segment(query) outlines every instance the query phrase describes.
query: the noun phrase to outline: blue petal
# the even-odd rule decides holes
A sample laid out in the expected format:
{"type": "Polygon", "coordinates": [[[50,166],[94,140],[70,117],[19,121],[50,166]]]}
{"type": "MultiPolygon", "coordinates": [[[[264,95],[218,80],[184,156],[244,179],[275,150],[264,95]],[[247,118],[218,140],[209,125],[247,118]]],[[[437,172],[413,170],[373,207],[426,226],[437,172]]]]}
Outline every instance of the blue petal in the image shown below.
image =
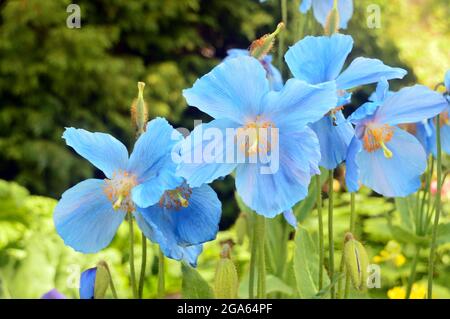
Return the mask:
{"type": "Polygon", "coordinates": [[[308,36],[295,44],[294,46],[290,47],[285,55],[285,59],[288,66],[295,78],[314,84],[335,80],[341,71],[347,57],[351,51],[353,46],[353,40],[351,36],[339,34],[334,34],[330,37],[324,36],[318,37],[308,36]]]}
{"type": "MultiPolygon", "coordinates": [[[[441,148],[443,153],[445,153],[450,154],[450,126],[449,124],[445,124],[441,126],[441,148]]],[[[431,152],[436,159],[437,155],[437,151],[436,130],[436,126],[434,120],[430,120],[429,123],[432,134],[428,136],[429,148],[431,152]]]]}
{"type": "Polygon", "coordinates": [[[295,215],[294,214],[292,209],[290,209],[283,212],[283,214],[284,218],[288,224],[292,226],[293,228],[297,228],[297,219],[295,215]]]}
{"type": "Polygon", "coordinates": [[[347,120],[352,123],[354,124],[358,124],[363,122],[373,117],[379,106],[379,102],[367,102],[362,105],[357,109],[349,116],[347,120]]]}
{"type": "Polygon", "coordinates": [[[80,279],[80,285],[79,289],[80,299],[94,299],[95,293],[95,286],[96,274],[97,268],[95,267],[87,270],[82,273],[80,279]]]}
{"type": "Polygon", "coordinates": [[[376,89],[376,90],[369,98],[370,101],[375,102],[381,103],[386,99],[390,92],[389,91],[389,84],[386,78],[382,78],[378,83],[376,89]]]}
{"type": "Polygon", "coordinates": [[[302,1],[299,7],[299,11],[302,13],[305,13],[310,10],[312,4],[312,0],[302,0],[302,1]]]}
{"type": "Polygon", "coordinates": [[[184,207],[168,209],[158,204],[144,209],[139,207],[138,212],[152,230],[142,229],[143,231],[147,231],[146,236],[151,240],[159,244],[163,250],[166,256],[179,260],[182,257],[177,246],[187,247],[188,246],[201,244],[214,239],[218,231],[218,226],[221,214],[221,203],[213,189],[207,185],[203,185],[200,187],[192,189],[192,193],[188,201],[188,206],[184,207]]]}
{"type": "MultiPolygon", "coordinates": [[[[287,135],[280,134],[279,166],[275,166],[271,170],[261,172],[262,164],[244,164],[238,165],[236,175],[236,188],[238,193],[246,205],[263,216],[271,218],[289,209],[306,196],[308,191],[308,187],[312,173],[318,171],[318,165],[320,158],[320,153],[318,139],[314,132],[307,127],[303,132],[291,132],[287,135]]],[[[267,170],[268,166],[263,168],[267,170]]]]}
{"type": "Polygon", "coordinates": [[[53,289],[49,291],[41,296],[41,299],[67,299],[66,296],[61,293],[56,289],[53,289]]]}
{"type": "Polygon", "coordinates": [[[346,166],[345,177],[347,188],[349,192],[356,192],[360,189],[359,180],[359,174],[360,174],[358,165],[356,161],[356,157],[358,153],[362,150],[362,145],[359,139],[355,136],[352,140],[349,146],[346,161],[346,166]]]}
{"type": "Polygon", "coordinates": [[[128,160],[128,152],[125,146],[119,141],[110,135],[103,133],[92,133],[83,129],[67,128],[66,129],[62,137],[66,140],[67,145],[71,146],[77,153],[89,161],[100,170],[109,178],[111,178],[116,170],[122,170],[126,169],[128,160]]]}
{"type": "Polygon", "coordinates": [[[181,162],[178,168],[177,173],[186,179],[189,185],[193,187],[197,187],[205,183],[210,183],[216,179],[230,174],[236,166],[235,148],[234,141],[234,134],[227,133],[227,129],[234,129],[240,125],[228,120],[222,119],[220,120],[214,120],[206,124],[198,125],[188,137],[182,143],[180,149],[180,154],[181,162]]]}
{"type": "Polygon", "coordinates": [[[259,61],[254,58],[245,56],[240,56],[235,58],[226,60],[217,66],[209,73],[196,81],[192,88],[183,90],[183,94],[186,99],[188,104],[197,107],[202,111],[217,119],[227,118],[239,123],[243,123],[248,116],[253,117],[259,114],[261,97],[269,91],[269,83],[266,77],[266,71],[259,61]]]}
{"type": "Polygon", "coordinates": [[[404,88],[388,97],[375,113],[375,121],[382,123],[393,125],[419,122],[425,119],[431,118],[442,112],[447,107],[447,103],[445,99],[441,94],[437,93],[422,85],[417,85],[404,88]]]}
{"type": "Polygon", "coordinates": [[[335,169],[341,162],[345,160],[347,153],[347,149],[354,134],[354,130],[352,125],[346,121],[341,111],[340,111],[335,114],[336,118],[336,127],[329,116],[325,116],[320,120],[312,124],[311,127],[318,136],[321,153],[321,160],[319,165],[327,169],[335,169]]]}
{"type": "Polygon", "coordinates": [[[446,88],[446,90],[449,94],[450,92],[450,70],[448,70],[445,75],[444,83],[446,88]]]}
{"type": "Polygon", "coordinates": [[[378,82],[383,78],[388,80],[392,79],[403,78],[407,72],[400,68],[394,68],[386,65],[381,61],[377,59],[371,59],[362,57],[358,57],[337,77],[336,81],[338,89],[344,90],[354,88],[359,86],[378,82]]]}
{"type": "Polygon", "coordinates": [[[318,121],[326,113],[336,106],[337,101],[336,90],[334,81],[318,84],[320,85],[311,85],[303,81],[295,79],[289,79],[286,83],[282,90],[277,92],[273,91],[268,94],[264,100],[264,117],[274,122],[276,127],[280,129],[280,132],[297,131],[309,124],[318,121]]]}
{"type": "Polygon", "coordinates": [[[356,158],[356,162],[360,170],[360,177],[361,183],[367,186],[383,196],[390,197],[402,197],[407,196],[415,192],[420,188],[421,182],[420,177],[425,170],[427,164],[425,151],[421,145],[414,136],[398,128],[394,128],[394,133],[392,139],[385,145],[390,149],[393,154],[392,158],[386,158],[381,148],[373,152],[368,152],[364,150],[357,154],[356,158]]]}
{"type": "Polygon", "coordinates": [[[339,0],[338,2],[339,22],[340,20],[339,28],[344,29],[346,29],[349,22],[353,14],[353,0],[339,0]]]}
{"type": "Polygon", "coordinates": [[[325,27],[328,15],[332,9],[334,4],[334,0],[314,0],[312,4],[313,6],[313,10],[314,16],[319,23],[324,27],[325,27]]]}
{"type": "Polygon", "coordinates": [[[422,145],[427,154],[431,153],[433,147],[433,143],[432,139],[435,139],[435,133],[434,135],[435,130],[432,126],[431,120],[427,120],[420,122],[416,123],[416,130],[415,135],[418,140],[422,145]]]}
{"type": "Polygon", "coordinates": [[[78,184],[64,192],[61,199],[54,210],[54,222],[57,231],[67,245],[78,251],[85,253],[94,253],[106,247],[112,240],[119,226],[125,217],[125,213],[121,211],[114,211],[111,203],[107,198],[103,191],[105,184],[104,180],[88,179],[78,184]]]}

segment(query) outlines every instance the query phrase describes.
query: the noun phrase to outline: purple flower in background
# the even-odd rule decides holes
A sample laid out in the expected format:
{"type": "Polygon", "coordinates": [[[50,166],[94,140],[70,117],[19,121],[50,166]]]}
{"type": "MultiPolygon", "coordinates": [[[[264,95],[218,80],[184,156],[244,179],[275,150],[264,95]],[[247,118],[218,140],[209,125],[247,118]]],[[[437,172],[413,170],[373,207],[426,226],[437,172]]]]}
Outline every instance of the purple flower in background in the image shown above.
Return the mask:
{"type": "Polygon", "coordinates": [[[41,296],[41,299],[67,299],[67,297],[61,293],[56,289],[54,288],[41,296]]]}

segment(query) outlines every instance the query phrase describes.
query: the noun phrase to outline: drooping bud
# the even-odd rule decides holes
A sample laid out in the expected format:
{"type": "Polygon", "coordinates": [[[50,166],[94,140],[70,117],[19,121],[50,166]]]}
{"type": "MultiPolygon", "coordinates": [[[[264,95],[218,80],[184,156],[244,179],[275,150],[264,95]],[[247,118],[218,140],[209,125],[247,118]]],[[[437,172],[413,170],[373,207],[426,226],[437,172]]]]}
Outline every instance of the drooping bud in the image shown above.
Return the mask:
{"type": "Polygon", "coordinates": [[[144,100],[143,95],[145,84],[144,82],[138,82],[138,97],[133,103],[131,107],[131,115],[133,123],[136,125],[137,133],[140,136],[145,130],[145,126],[148,120],[148,115],[147,106],[144,100]]]}
{"type": "Polygon", "coordinates": [[[328,15],[326,21],[324,29],[324,33],[329,36],[335,33],[339,33],[340,17],[338,9],[338,0],[334,0],[334,4],[332,9],[328,15]]]}
{"type": "Polygon", "coordinates": [[[96,267],[85,270],[81,275],[80,280],[80,286],[79,291],[81,299],[103,299],[109,286],[110,280],[110,275],[109,270],[107,265],[105,261],[100,261],[96,266],[96,267]]]}
{"type": "Polygon", "coordinates": [[[216,269],[214,285],[214,290],[216,298],[223,299],[232,299],[237,298],[238,286],[239,286],[238,277],[237,273],[236,268],[233,262],[230,258],[230,253],[231,249],[229,244],[224,244],[222,250],[220,259],[216,269]]]}
{"type": "Polygon", "coordinates": [[[276,30],[272,33],[263,35],[263,36],[258,39],[254,40],[250,46],[249,51],[251,56],[255,57],[256,59],[261,60],[268,54],[273,47],[275,40],[276,36],[284,29],[284,23],[280,22],[277,26],[276,30]]]}
{"type": "Polygon", "coordinates": [[[246,235],[247,235],[248,223],[248,218],[246,213],[244,212],[242,212],[238,217],[235,224],[237,236],[237,243],[240,245],[242,245],[246,235]]]}
{"type": "Polygon", "coordinates": [[[344,260],[347,274],[348,274],[355,289],[359,290],[363,290],[366,288],[367,276],[367,268],[369,264],[369,259],[366,251],[363,245],[359,241],[355,240],[351,233],[347,233],[345,237],[344,252],[344,260]]]}

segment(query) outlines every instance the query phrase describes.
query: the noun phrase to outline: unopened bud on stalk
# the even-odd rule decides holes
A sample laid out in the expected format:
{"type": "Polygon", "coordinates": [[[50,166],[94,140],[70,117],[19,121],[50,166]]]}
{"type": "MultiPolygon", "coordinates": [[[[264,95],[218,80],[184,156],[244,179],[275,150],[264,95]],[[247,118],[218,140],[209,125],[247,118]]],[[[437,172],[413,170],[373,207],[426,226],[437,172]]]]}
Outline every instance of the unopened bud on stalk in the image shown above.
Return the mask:
{"type": "Polygon", "coordinates": [[[359,241],[355,240],[351,233],[347,233],[345,237],[344,252],[344,259],[347,273],[351,279],[353,286],[358,290],[363,290],[366,288],[367,276],[367,268],[369,264],[369,259],[366,251],[363,245],[359,241]]]}
{"type": "Polygon", "coordinates": [[[142,134],[145,130],[145,126],[148,120],[148,113],[146,104],[143,97],[143,93],[145,85],[145,83],[143,82],[138,82],[138,95],[137,99],[133,102],[131,109],[131,113],[133,122],[136,126],[138,135],[142,134]]]}
{"type": "Polygon", "coordinates": [[[108,289],[110,281],[110,275],[109,271],[108,266],[105,261],[100,261],[97,265],[96,277],[95,280],[94,299],[102,299],[105,297],[107,289],[108,289]]]}
{"type": "Polygon", "coordinates": [[[217,266],[216,271],[214,285],[214,290],[216,298],[223,299],[232,299],[237,298],[238,286],[239,285],[237,272],[234,264],[230,258],[230,254],[231,248],[229,244],[224,244],[222,250],[221,254],[221,258],[217,266]]]}
{"type": "Polygon", "coordinates": [[[325,35],[331,35],[339,32],[340,18],[338,8],[338,0],[334,0],[334,4],[332,9],[328,15],[326,21],[325,28],[324,26],[324,31],[325,35]]]}
{"type": "Polygon", "coordinates": [[[249,51],[250,51],[250,55],[254,57],[259,60],[262,60],[270,51],[273,47],[276,36],[284,29],[284,23],[280,22],[277,26],[276,30],[272,33],[264,35],[258,39],[254,40],[250,46],[249,51]]]}
{"type": "Polygon", "coordinates": [[[247,217],[246,213],[242,212],[238,217],[236,221],[236,224],[237,242],[240,245],[242,245],[246,235],[247,235],[248,223],[247,217]]]}

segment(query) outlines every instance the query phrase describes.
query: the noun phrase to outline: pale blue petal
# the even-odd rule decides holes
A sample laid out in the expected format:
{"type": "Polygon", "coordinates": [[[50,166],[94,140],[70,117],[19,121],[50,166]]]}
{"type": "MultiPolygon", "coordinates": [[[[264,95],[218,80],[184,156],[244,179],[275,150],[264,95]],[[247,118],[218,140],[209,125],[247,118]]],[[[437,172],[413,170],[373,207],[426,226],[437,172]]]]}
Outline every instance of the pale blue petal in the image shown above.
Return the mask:
{"type": "Polygon", "coordinates": [[[351,89],[359,86],[378,82],[383,78],[388,80],[393,79],[400,79],[404,77],[407,72],[400,68],[395,68],[385,65],[381,60],[361,57],[358,57],[336,78],[337,88],[342,90],[351,89]]]}
{"type": "Polygon", "coordinates": [[[282,90],[277,92],[273,91],[268,94],[264,101],[264,117],[273,122],[280,131],[297,131],[309,124],[317,121],[322,118],[325,114],[335,107],[337,102],[336,89],[334,81],[313,85],[307,83],[296,79],[289,79],[286,83],[282,90]]]}
{"type": "Polygon", "coordinates": [[[442,112],[447,107],[447,103],[445,99],[441,94],[437,93],[422,85],[416,85],[414,86],[404,88],[394,94],[390,95],[378,109],[375,115],[375,121],[386,124],[393,125],[419,122],[425,119],[431,118],[442,112]]]}
{"type": "Polygon", "coordinates": [[[313,0],[312,3],[314,16],[319,23],[324,27],[325,27],[328,15],[332,9],[334,4],[334,0],[313,0]]]}
{"type": "Polygon", "coordinates": [[[297,228],[297,219],[295,215],[294,214],[292,209],[290,209],[283,212],[283,214],[284,218],[288,224],[292,226],[293,228],[297,228]]]}
{"type": "Polygon", "coordinates": [[[325,116],[320,120],[312,124],[311,127],[317,135],[319,140],[321,155],[321,160],[319,165],[327,169],[335,169],[339,164],[345,160],[350,142],[354,135],[354,130],[352,125],[346,121],[341,111],[340,111],[335,114],[336,118],[336,125],[333,125],[333,122],[330,116],[325,116]]]}
{"type": "Polygon", "coordinates": [[[299,11],[302,13],[305,13],[310,10],[312,4],[312,0],[302,0],[302,1],[299,7],[299,11]]]}
{"type": "Polygon", "coordinates": [[[307,128],[302,132],[291,133],[287,135],[280,134],[279,166],[274,166],[268,171],[261,171],[263,164],[242,164],[238,165],[236,173],[236,188],[238,193],[246,205],[261,215],[271,218],[293,207],[297,202],[301,200],[307,195],[309,182],[313,171],[317,172],[320,158],[320,153],[318,140],[314,132],[307,128]]]}
{"type": "Polygon", "coordinates": [[[341,71],[347,57],[351,51],[353,46],[353,40],[350,35],[334,34],[331,37],[325,36],[316,37],[308,36],[295,44],[294,46],[290,47],[285,55],[285,59],[288,66],[295,78],[314,84],[335,80],[341,71]]]}
{"type": "Polygon", "coordinates": [[[157,231],[161,232],[161,237],[157,234],[149,238],[163,245],[173,246],[175,244],[181,246],[188,246],[200,244],[214,239],[218,231],[218,226],[221,214],[221,203],[213,189],[207,185],[203,185],[200,187],[192,189],[192,193],[188,201],[189,203],[187,207],[173,208],[169,209],[157,204],[148,208],[139,208],[138,210],[147,223],[155,226],[157,231]]]}
{"type": "Polygon", "coordinates": [[[176,165],[171,159],[172,155],[172,151],[174,151],[176,146],[183,138],[181,134],[177,131],[163,118],[157,118],[147,123],[146,132],[140,136],[135,145],[132,154],[131,154],[127,171],[137,175],[140,183],[145,182],[147,179],[154,178],[162,168],[168,167],[174,169],[176,165]]]}
{"type": "Polygon", "coordinates": [[[249,117],[253,117],[259,114],[261,101],[262,96],[266,94],[269,90],[269,83],[266,77],[266,71],[259,61],[254,58],[245,56],[241,56],[231,59],[227,59],[213,69],[212,71],[196,81],[192,88],[183,90],[183,94],[186,99],[188,104],[196,107],[202,111],[217,119],[230,119],[242,124],[249,117]]]}
{"type": "Polygon", "coordinates": [[[58,233],[67,245],[80,252],[87,253],[95,253],[106,247],[112,240],[118,228],[125,216],[125,212],[113,210],[112,204],[107,198],[103,190],[105,186],[104,180],[92,179],[88,179],[76,185],[63,193],[62,197],[55,208],[53,217],[56,229],[58,233]]]}
{"type": "Polygon", "coordinates": [[[122,170],[126,169],[128,160],[128,152],[125,146],[111,135],[103,133],[92,133],[83,129],[67,128],[66,129],[62,137],[66,140],[67,145],[71,146],[77,153],[89,161],[106,175],[106,177],[111,178],[116,170],[122,170]]]}
{"type": "Polygon", "coordinates": [[[395,128],[393,138],[385,145],[390,149],[393,154],[392,158],[386,158],[381,148],[373,152],[368,152],[363,149],[356,157],[357,164],[360,169],[360,179],[362,184],[365,185],[381,195],[388,197],[402,197],[407,196],[417,191],[421,185],[420,177],[425,170],[427,165],[426,154],[422,146],[414,136],[398,128],[395,128]]]}
{"type": "Polygon", "coordinates": [[[210,121],[210,123],[198,125],[188,137],[182,143],[180,149],[180,154],[181,162],[178,167],[177,174],[185,178],[190,186],[197,187],[205,183],[210,183],[216,179],[230,174],[236,166],[235,139],[234,129],[241,125],[224,119],[210,121]],[[230,129],[233,130],[231,134],[230,129]]]}
{"type": "Polygon", "coordinates": [[[383,78],[378,82],[375,93],[374,91],[369,98],[370,101],[375,102],[382,103],[388,96],[390,92],[389,91],[389,84],[385,77],[383,78]]]}
{"type": "MultiPolygon", "coordinates": [[[[450,154],[450,126],[449,124],[445,124],[441,126],[441,149],[443,153],[445,153],[450,154]]],[[[436,159],[437,155],[437,151],[436,130],[436,126],[434,120],[430,120],[429,122],[430,128],[432,132],[428,139],[429,144],[429,148],[431,152],[436,159]]]]}
{"type": "Polygon", "coordinates": [[[359,139],[355,136],[352,140],[349,146],[346,161],[346,168],[345,175],[346,185],[349,192],[356,192],[360,189],[359,180],[359,168],[356,159],[357,154],[362,150],[362,145],[359,139]]]}
{"type": "Polygon", "coordinates": [[[373,117],[375,113],[379,106],[379,102],[367,102],[362,105],[357,109],[349,116],[347,120],[353,124],[357,124],[362,123],[373,117]]]}
{"type": "Polygon", "coordinates": [[[82,273],[80,279],[80,284],[79,291],[80,299],[94,299],[95,293],[95,286],[96,274],[97,268],[95,267],[87,270],[82,273]]]}
{"type": "Polygon", "coordinates": [[[432,140],[433,139],[435,139],[435,133],[434,135],[435,130],[432,126],[431,120],[427,120],[420,122],[416,123],[416,130],[415,135],[416,137],[422,145],[427,154],[430,154],[432,150],[433,146],[433,144],[435,145],[432,140]]]}
{"type": "Polygon", "coordinates": [[[342,29],[346,29],[349,22],[353,14],[353,0],[339,0],[338,3],[339,20],[340,22],[339,27],[342,29]]]}

